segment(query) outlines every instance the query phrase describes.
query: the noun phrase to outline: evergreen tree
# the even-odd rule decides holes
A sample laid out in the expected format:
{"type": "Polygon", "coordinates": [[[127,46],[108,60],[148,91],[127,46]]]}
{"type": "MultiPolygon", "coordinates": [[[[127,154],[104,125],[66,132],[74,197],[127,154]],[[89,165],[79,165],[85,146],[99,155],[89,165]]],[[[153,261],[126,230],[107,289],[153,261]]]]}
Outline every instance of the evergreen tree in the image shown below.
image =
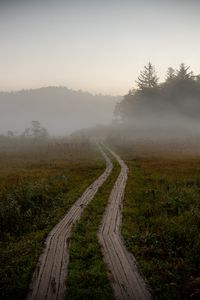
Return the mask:
{"type": "Polygon", "coordinates": [[[183,63],[181,63],[179,69],[176,73],[177,73],[177,78],[181,80],[191,79],[190,78],[192,77],[193,73],[194,72],[188,72],[188,71],[190,67],[191,66],[187,66],[183,63]]]}
{"type": "Polygon", "coordinates": [[[170,66],[167,70],[166,76],[166,80],[167,82],[173,80],[176,76],[175,70],[171,67],[170,66]]]}
{"type": "Polygon", "coordinates": [[[157,77],[155,69],[153,65],[149,62],[148,65],[144,66],[144,70],[140,72],[140,76],[139,76],[137,81],[136,82],[140,90],[143,90],[147,88],[153,88],[157,86],[158,82],[158,77],[157,77]]]}

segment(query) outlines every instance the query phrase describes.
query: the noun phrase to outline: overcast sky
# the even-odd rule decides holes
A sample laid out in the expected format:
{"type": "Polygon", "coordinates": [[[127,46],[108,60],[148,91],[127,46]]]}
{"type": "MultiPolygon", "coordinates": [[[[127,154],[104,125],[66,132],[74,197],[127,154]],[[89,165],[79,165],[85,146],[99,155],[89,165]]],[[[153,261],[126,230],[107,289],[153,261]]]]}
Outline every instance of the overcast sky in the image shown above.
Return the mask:
{"type": "Polygon", "coordinates": [[[200,0],[131,0],[54,0],[0,0],[0,90],[16,90],[24,88],[32,88],[51,85],[64,86],[74,89],[81,89],[96,93],[124,94],[134,85],[140,71],[147,62],[151,61],[157,68],[159,77],[163,80],[167,67],[172,66],[177,68],[181,62],[185,62],[196,73],[200,73],[200,0]]]}

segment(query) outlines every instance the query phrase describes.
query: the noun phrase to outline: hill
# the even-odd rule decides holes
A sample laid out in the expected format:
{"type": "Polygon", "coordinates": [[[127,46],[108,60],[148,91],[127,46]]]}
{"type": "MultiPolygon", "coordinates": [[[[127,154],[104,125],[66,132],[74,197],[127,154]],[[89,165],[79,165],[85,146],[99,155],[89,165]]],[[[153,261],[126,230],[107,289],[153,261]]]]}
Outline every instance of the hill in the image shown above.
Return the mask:
{"type": "Polygon", "coordinates": [[[29,90],[24,90],[16,92],[0,92],[0,134],[5,133],[10,130],[20,133],[27,127],[29,127],[31,120],[39,120],[45,128],[46,127],[51,134],[67,134],[79,129],[97,125],[98,124],[107,124],[111,122],[116,103],[120,101],[122,97],[117,97],[106,95],[93,95],[87,92],[76,91],[63,87],[46,87],[42,88],[29,90]]]}

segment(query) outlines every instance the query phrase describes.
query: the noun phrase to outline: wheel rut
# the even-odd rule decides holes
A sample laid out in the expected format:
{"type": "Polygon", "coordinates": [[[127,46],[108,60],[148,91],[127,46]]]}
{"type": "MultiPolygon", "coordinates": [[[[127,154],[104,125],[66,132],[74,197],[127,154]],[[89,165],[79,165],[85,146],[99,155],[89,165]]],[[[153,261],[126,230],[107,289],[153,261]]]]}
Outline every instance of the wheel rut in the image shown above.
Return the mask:
{"type": "Polygon", "coordinates": [[[141,274],[139,273],[134,256],[128,252],[124,244],[123,239],[120,233],[122,203],[127,180],[128,174],[128,167],[120,157],[110,149],[106,147],[108,151],[112,154],[121,166],[121,170],[112,190],[109,198],[107,207],[103,217],[98,236],[102,249],[103,256],[108,270],[110,280],[117,300],[152,300],[151,294],[141,274]]]}
{"type": "Polygon", "coordinates": [[[106,163],[106,168],[102,175],[89,186],[82,195],[69,210],[63,218],[50,232],[45,242],[45,247],[40,257],[30,285],[30,291],[25,299],[29,300],[57,300],[64,299],[65,289],[66,291],[65,284],[68,262],[69,262],[69,239],[72,233],[74,224],[79,220],[84,208],[91,200],[108,177],[112,171],[113,166],[110,159],[100,147],[101,153],[106,163]]]}

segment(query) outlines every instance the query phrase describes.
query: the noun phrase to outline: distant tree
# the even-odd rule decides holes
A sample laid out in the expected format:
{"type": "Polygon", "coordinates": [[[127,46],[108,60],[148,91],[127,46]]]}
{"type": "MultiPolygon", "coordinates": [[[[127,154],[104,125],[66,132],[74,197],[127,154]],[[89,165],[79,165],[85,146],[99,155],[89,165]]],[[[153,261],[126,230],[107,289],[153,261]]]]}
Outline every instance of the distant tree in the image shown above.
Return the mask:
{"type": "Polygon", "coordinates": [[[144,120],[144,125],[149,120],[158,118],[160,121],[161,116],[170,122],[171,115],[175,116],[177,114],[180,121],[181,115],[184,117],[186,116],[198,121],[200,113],[200,75],[193,76],[195,75],[189,69],[191,68],[183,63],[180,65],[179,69],[175,71],[172,67],[168,68],[166,76],[166,82],[159,84],[157,75],[153,65],[150,63],[143,68],[137,81],[138,89],[134,91],[130,90],[128,94],[116,105],[115,112],[116,118],[125,123],[130,123],[135,120],[144,120]]]}
{"type": "Polygon", "coordinates": [[[183,63],[181,63],[179,68],[176,72],[177,78],[181,80],[184,80],[189,79],[193,76],[193,72],[188,72],[188,71],[190,67],[191,66],[187,66],[183,63]]]}
{"type": "Polygon", "coordinates": [[[42,127],[40,130],[40,138],[44,138],[43,139],[48,137],[48,132],[46,128],[42,127]]]}
{"type": "Polygon", "coordinates": [[[140,72],[140,76],[139,76],[137,81],[136,82],[140,90],[143,90],[149,88],[153,88],[157,86],[158,84],[158,78],[154,67],[149,61],[148,65],[144,66],[144,70],[140,72]]]}
{"type": "Polygon", "coordinates": [[[47,137],[48,136],[48,132],[46,128],[42,127],[39,121],[34,120],[33,122],[32,120],[32,127],[30,128],[26,128],[23,133],[22,136],[23,137],[31,137],[37,139],[43,139],[47,137]]]}
{"type": "Polygon", "coordinates": [[[134,89],[130,89],[128,92],[128,95],[131,96],[133,96],[135,94],[136,90],[133,88],[134,89]]]}
{"type": "Polygon", "coordinates": [[[114,115],[118,122],[119,122],[120,117],[122,119],[124,119],[132,117],[133,112],[132,112],[134,105],[135,100],[134,102],[136,96],[135,95],[136,91],[134,89],[130,90],[129,90],[128,94],[127,94],[124,96],[122,101],[116,104],[114,112],[114,115]]]}
{"type": "Polygon", "coordinates": [[[200,75],[192,75],[191,78],[197,82],[200,82],[200,75]]]}
{"type": "Polygon", "coordinates": [[[176,77],[176,73],[174,69],[171,67],[170,66],[167,70],[166,76],[166,80],[167,82],[172,80],[176,77]]]}
{"type": "Polygon", "coordinates": [[[26,128],[22,134],[22,137],[29,137],[30,135],[30,128],[26,128]]]}
{"type": "Polygon", "coordinates": [[[32,121],[32,129],[31,127],[32,134],[34,138],[46,138],[48,135],[47,129],[41,126],[40,122],[38,121],[34,121],[36,120],[32,121]]]}
{"type": "Polygon", "coordinates": [[[34,137],[39,137],[40,136],[41,126],[40,122],[38,121],[33,120],[32,122],[32,126],[31,130],[34,137]]]}
{"type": "Polygon", "coordinates": [[[9,130],[8,129],[7,136],[12,138],[16,135],[15,134],[13,131],[9,130]]]}

